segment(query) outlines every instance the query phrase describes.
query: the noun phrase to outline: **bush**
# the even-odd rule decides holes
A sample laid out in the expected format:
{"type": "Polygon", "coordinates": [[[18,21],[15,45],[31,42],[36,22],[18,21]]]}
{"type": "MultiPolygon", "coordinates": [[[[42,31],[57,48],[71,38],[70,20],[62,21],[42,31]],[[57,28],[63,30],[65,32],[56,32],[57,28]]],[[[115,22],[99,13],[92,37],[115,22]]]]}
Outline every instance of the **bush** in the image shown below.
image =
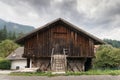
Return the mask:
{"type": "Polygon", "coordinates": [[[8,60],[3,59],[1,60],[0,61],[0,69],[5,70],[9,70],[11,66],[11,62],[8,60]]]}
{"type": "Polygon", "coordinates": [[[116,67],[116,69],[120,67],[120,49],[119,48],[115,48],[111,46],[105,45],[103,45],[99,47],[96,53],[96,58],[94,60],[94,66],[95,68],[99,68],[106,69],[106,68],[115,69],[116,67]]]}
{"type": "Polygon", "coordinates": [[[4,57],[6,57],[13,51],[20,46],[18,46],[18,45],[11,40],[5,40],[1,42],[0,45],[0,57],[6,58],[4,57]]]}

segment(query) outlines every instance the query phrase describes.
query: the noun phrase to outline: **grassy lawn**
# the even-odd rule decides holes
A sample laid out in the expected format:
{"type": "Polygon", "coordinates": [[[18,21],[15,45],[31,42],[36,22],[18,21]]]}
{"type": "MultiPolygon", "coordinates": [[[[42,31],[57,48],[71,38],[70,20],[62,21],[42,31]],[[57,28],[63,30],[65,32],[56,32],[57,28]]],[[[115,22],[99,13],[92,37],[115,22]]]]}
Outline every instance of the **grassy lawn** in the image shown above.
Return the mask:
{"type": "Polygon", "coordinates": [[[120,75],[120,70],[88,70],[90,71],[82,72],[67,72],[66,75],[120,75]]]}
{"type": "Polygon", "coordinates": [[[51,72],[14,72],[9,75],[16,76],[53,76],[55,75],[51,74],[51,72]]]}
{"type": "Polygon", "coordinates": [[[66,74],[51,74],[51,72],[32,72],[34,73],[30,72],[25,72],[27,73],[23,72],[18,72],[12,73],[9,75],[16,76],[58,76],[62,75],[63,76],[76,75],[76,76],[83,75],[120,75],[120,70],[88,70],[90,71],[82,72],[66,72],[66,74]]]}

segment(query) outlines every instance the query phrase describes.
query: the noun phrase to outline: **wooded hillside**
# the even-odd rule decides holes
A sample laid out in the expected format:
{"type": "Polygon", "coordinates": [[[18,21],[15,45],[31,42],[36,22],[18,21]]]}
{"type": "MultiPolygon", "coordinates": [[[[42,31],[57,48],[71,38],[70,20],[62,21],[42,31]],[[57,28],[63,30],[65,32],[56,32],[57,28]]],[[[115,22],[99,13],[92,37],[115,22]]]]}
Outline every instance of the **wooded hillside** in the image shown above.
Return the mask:
{"type": "Polygon", "coordinates": [[[116,40],[108,39],[104,39],[105,42],[113,46],[113,47],[120,48],[120,41],[116,40]]]}

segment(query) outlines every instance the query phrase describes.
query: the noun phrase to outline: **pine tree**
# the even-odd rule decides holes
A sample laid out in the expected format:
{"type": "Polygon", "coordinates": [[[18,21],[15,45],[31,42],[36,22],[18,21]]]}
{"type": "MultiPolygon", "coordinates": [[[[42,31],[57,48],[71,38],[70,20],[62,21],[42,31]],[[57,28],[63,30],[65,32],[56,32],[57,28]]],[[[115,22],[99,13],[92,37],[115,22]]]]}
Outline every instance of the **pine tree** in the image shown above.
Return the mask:
{"type": "Polygon", "coordinates": [[[3,32],[4,31],[0,30],[0,43],[3,39],[3,32]]]}
{"type": "Polygon", "coordinates": [[[4,25],[3,32],[3,40],[7,39],[7,32],[6,25],[4,25]]]}
{"type": "Polygon", "coordinates": [[[8,33],[8,39],[12,40],[12,32],[10,30],[8,33]]]}
{"type": "Polygon", "coordinates": [[[4,25],[4,28],[0,30],[0,42],[6,39],[7,39],[7,35],[8,33],[7,32],[6,25],[4,25]]]}
{"type": "Polygon", "coordinates": [[[15,40],[16,39],[16,35],[15,30],[12,34],[12,40],[15,40]]]}

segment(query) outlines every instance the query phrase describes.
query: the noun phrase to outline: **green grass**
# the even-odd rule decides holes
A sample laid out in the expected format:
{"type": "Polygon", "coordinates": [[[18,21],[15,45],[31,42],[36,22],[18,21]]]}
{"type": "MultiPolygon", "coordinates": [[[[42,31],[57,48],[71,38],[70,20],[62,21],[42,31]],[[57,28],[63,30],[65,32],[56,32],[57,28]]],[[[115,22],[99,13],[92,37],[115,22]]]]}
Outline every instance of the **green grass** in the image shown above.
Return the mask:
{"type": "Polygon", "coordinates": [[[55,76],[50,73],[52,72],[14,72],[9,75],[16,76],[55,76]]]}
{"type": "Polygon", "coordinates": [[[66,75],[120,75],[120,70],[88,70],[90,71],[82,72],[67,72],[66,75]]]}
{"type": "Polygon", "coordinates": [[[23,72],[15,72],[10,74],[10,75],[15,76],[50,76],[48,77],[55,76],[62,76],[60,75],[64,76],[68,76],[72,75],[76,76],[85,75],[120,75],[120,70],[88,70],[90,71],[82,72],[66,72],[66,74],[53,74],[50,72],[25,72],[27,73],[23,72]]]}

